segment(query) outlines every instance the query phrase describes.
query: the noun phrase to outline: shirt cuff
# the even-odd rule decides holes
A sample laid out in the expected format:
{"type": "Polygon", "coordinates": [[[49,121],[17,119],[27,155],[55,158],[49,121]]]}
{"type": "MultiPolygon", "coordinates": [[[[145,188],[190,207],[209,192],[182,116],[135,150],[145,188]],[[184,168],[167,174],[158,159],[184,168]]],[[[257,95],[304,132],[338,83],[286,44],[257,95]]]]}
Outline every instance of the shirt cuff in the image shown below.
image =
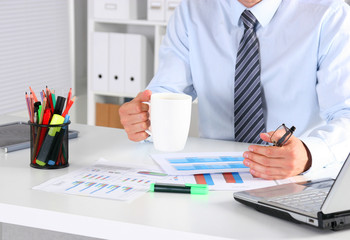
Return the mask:
{"type": "Polygon", "coordinates": [[[306,137],[304,138],[300,138],[300,139],[307,147],[310,152],[312,161],[311,163],[311,167],[306,171],[302,173],[302,175],[309,176],[317,175],[317,174],[329,165],[335,161],[334,155],[333,155],[328,146],[322,139],[315,137],[306,137]]]}

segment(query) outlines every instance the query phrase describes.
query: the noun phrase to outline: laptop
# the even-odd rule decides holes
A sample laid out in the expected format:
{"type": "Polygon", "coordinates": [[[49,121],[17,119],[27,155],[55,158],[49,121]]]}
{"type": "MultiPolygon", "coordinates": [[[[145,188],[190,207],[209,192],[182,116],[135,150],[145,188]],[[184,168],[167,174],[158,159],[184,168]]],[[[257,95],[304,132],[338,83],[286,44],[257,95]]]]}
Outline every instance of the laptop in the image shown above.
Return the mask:
{"type": "Polygon", "coordinates": [[[257,189],[237,192],[233,194],[234,199],[261,212],[297,223],[304,223],[318,228],[325,229],[338,230],[350,227],[350,193],[349,189],[350,183],[350,154],[349,154],[335,180],[330,178],[326,179],[313,180],[296,183],[292,183],[257,189]]]}
{"type": "MultiPolygon", "coordinates": [[[[31,147],[30,146],[30,129],[29,125],[25,122],[24,122],[18,121],[20,122],[13,122],[5,124],[0,125],[0,148],[3,152],[7,153],[27,148],[31,147]]],[[[69,130],[68,137],[69,139],[78,137],[78,131],[74,130],[69,130]]]]}

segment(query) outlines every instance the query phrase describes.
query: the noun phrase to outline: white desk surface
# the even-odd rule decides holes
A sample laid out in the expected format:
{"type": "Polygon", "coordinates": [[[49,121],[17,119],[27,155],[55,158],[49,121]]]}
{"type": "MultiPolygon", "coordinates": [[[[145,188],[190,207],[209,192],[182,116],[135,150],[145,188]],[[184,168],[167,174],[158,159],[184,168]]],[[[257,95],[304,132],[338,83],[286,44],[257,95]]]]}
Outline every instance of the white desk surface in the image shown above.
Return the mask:
{"type": "MultiPolygon", "coordinates": [[[[53,178],[92,164],[101,157],[111,161],[126,163],[146,164],[155,165],[149,154],[156,153],[151,143],[137,143],[129,141],[123,130],[72,124],[71,128],[80,131],[79,138],[70,140],[69,151],[69,158],[70,166],[64,169],[54,170],[43,170],[31,168],[29,164],[29,149],[8,153],[0,152],[0,222],[105,239],[238,239],[350,239],[350,230],[336,232],[320,230],[306,225],[293,223],[260,213],[235,201],[231,191],[211,192],[207,195],[197,196],[186,194],[160,193],[148,193],[130,203],[118,201],[61,194],[56,194],[31,189],[33,187],[53,178]]],[[[184,152],[215,151],[243,151],[247,149],[247,145],[230,142],[195,138],[189,138],[184,152]]],[[[17,117],[0,117],[0,123],[12,122],[19,119],[17,117]]]]}

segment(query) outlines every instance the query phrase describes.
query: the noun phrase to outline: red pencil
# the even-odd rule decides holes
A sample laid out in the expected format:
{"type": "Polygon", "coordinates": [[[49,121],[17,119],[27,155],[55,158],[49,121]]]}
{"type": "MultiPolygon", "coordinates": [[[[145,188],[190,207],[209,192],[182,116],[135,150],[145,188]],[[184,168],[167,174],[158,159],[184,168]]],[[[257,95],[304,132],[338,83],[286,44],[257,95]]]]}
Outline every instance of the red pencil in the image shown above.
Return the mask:
{"type": "Polygon", "coordinates": [[[72,88],[70,88],[67,99],[66,103],[66,107],[67,107],[70,100],[71,100],[72,92],[72,88]]]}
{"type": "MultiPolygon", "coordinates": [[[[35,161],[37,154],[38,154],[44,140],[47,129],[46,127],[42,127],[42,129],[40,135],[39,141],[37,147],[37,149],[35,153],[36,154],[34,160],[35,162],[33,163],[37,162],[35,161]]],[[[42,124],[44,125],[48,125],[51,117],[51,113],[49,109],[47,109],[44,114],[42,124]]]]}
{"type": "Polygon", "coordinates": [[[62,117],[65,117],[68,113],[68,112],[73,104],[75,100],[76,97],[75,96],[68,102],[70,103],[68,103],[66,108],[62,114],[62,117]]]}

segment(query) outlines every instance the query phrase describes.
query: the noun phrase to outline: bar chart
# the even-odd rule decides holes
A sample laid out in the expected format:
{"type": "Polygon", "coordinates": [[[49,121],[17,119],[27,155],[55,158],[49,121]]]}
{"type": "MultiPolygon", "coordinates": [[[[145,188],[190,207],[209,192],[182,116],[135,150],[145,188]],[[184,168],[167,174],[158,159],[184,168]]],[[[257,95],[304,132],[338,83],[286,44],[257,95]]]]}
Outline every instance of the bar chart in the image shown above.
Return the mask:
{"type": "Polygon", "coordinates": [[[249,168],[243,164],[244,157],[242,157],[243,153],[239,152],[206,152],[204,153],[183,153],[161,154],[154,154],[151,156],[161,167],[167,174],[172,175],[180,175],[203,174],[219,173],[230,172],[248,172],[249,168]]]}

